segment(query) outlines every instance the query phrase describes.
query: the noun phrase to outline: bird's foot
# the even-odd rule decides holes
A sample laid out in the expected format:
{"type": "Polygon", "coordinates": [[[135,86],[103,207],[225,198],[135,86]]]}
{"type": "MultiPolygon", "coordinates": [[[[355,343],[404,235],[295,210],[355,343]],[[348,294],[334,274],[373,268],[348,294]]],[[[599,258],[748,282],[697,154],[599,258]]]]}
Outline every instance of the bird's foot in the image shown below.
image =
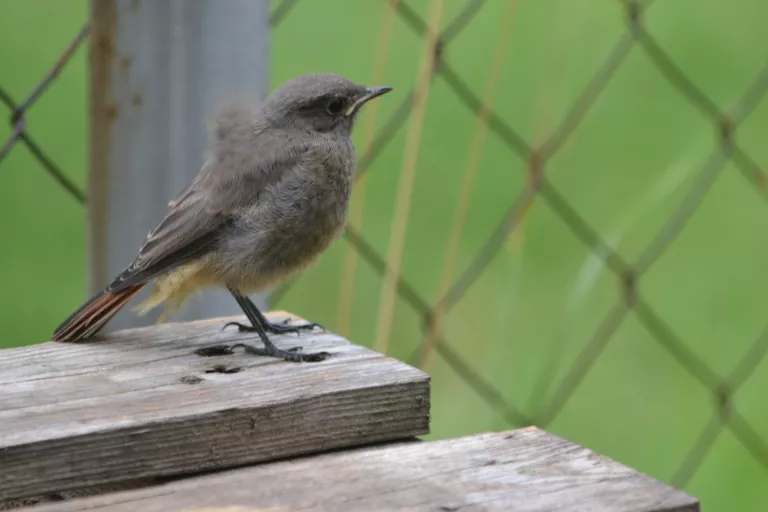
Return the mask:
{"type": "Polygon", "coordinates": [[[302,347],[296,347],[286,350],[277,349],[274,345],[263,348],[258,348],[244,344],[236,344],[233,348],[239,345],[248,353],[254,355],[268,356],[294,362],[318,362],[327,359],[331,354],[327,352],[307,353],[302,353],[302,347]]]}
{"type": "Polygon", "coordinates": [[[233,354],[235,349],[240,347],[247,353],[252,355],[274,357],[287,361],[296,362],[318,362],[327,359],[331,354],[327,352],[307,353],[301,353],[302,347],[296,347],[286,350],[281,350],[271,344],[261,348],[254,347],[250,345],[240,343],[232,345],[217,345],[198,349],[195,353],[200,356],[207,357],[233,354]]]}
{"type": "MultiPolygon", "coordinates": [[[[324,327],[317,323],[297,325],[298,326],[288,325],[292,319],[288,318],[279,323],[265,322],[263,326],[265,331],[270,333],[277,334],[295,333],[300,336],[301,331],[310,331],[317,327],[325,331],[324,327]]],[[[235,322],[229,322],[224,327],[225,330],[228,326],[237,326],[240,333],[241,332],[258,332],[258,328],[235,322]]]]}

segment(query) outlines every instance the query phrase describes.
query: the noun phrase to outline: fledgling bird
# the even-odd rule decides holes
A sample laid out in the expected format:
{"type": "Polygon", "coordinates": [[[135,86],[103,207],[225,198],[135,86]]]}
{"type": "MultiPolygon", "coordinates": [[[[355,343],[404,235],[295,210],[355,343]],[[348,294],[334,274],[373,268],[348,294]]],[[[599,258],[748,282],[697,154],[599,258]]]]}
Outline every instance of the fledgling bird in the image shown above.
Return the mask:
{"type": "Polygon", "coordinates": [[[75,341],[95,335],[144,285],[152,283],[152,294],[137,307],[143,313],[163,303],[167,311],[180,306],[185,297],[205,287],[226,286],[252,325],[237,324],[241,330],[257,332],[265,348],[246,347],[252,353],[296,361],[322,361],[328,354],[278,350],[266,333],[282,333],[314,328],[316,324],[295,327],[269,322],[246,294],[262,291],[311,264],[344,230],[355,168],[355,151],[350,136],[358,111],[368,101],[392,90],[391,86],[365,87],[335,74],[308,74],[287,81],[253,111],[236,105],[221,110],[215,119],[210,150],[202,168],[190,186],[169,203],[165,217],[147,236],[134,261],[102,291],[73,312],[53,333],[54,341],[75,341]]]}

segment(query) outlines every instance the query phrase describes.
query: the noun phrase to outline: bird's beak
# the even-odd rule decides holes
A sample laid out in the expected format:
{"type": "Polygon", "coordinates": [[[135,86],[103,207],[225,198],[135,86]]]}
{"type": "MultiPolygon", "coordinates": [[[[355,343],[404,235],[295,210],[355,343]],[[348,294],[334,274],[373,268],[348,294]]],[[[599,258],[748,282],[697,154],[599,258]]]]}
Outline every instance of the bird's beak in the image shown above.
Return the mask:
{"type": "Polygon", "coordinates": [[[349,117],[359,110],[363,104],[372,99],[382,95],[393,90],[393,87],[387,86],[379,86],[377,87],[370,87],[366,89],[367,93],[352,104],[346,111],[345,116],[349,117]]]}

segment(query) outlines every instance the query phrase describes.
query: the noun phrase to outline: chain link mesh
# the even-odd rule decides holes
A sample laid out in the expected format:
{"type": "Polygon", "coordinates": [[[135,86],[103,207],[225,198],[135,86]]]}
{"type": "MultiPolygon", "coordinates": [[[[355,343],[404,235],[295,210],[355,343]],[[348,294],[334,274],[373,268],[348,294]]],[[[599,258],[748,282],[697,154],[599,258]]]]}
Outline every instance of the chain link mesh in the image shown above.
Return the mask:
{"type": "MultiPolygon", "coordinates": [[[[639,291],[639,280],[674,242],[728,162],[734,163],[744,178],[762,193],[766,176],[754,159],[733,139],[736,128],[753,110],[768,91],[768,62],[730,112],[724,112],[682,71],[645,29],[642,17],[653,1],[622,1],[626,14],[627,28],[553,133],[538,147],[529,143],[496,112],[491,111],[487,120],[488,126],[514,154],[527,163],[530,178],[528,185],[510,205],[506,213],[471,263],[441,298],[431,305],[403,276],[396,276],[396,293],[422,317],[425,334],[438,307],[447,313],[464,297],[521,222],[528,208],[538,196],[548,204],[585,247],[601,257],[607,267],[619,278],[622,301],[608,312],[547,403],[535,417],[529,417],[516,405],[503,398],[503,393],[459,356],[445,336],[440,335],[434,348],[461,379],[513,426],[537,425],[546,428],[564,407],[580,382],[595,364],[629,313],[633,312],[660,345],[713,396],[712,419],[702,431],[693,447],[670,480],[673,485],[684,487],[701,464],[721,431],[727,428],[759,463],[768,470],[768,436],[761,435],[733,405],[733,396],[768,353],[768,332],[754,341],[730,375],[719,375],[664,320],[639,291]],[[709,119],[716,134],[711,154],[699,171],[694,183],[667,221],[634,261],[627,261],[612,248],[546,177],[546,165],[578,128],[587,113],[635,46],[639,47],[652,61],[661,75],[689,102],[709,119]]],[[[439,35],[433,49],[435,62],[434,74],[441,76],[465,106],[478,116],[484,106],[482,101],[445,57],[445,49],[487,3],[483,0],[469,0],[439,35]]],[[[360,157],[358,179],[368,171],[372,163],[407,120],[412,106],[425,91],[409,91],[380,132],[369,150],[360,157]]],[[[349,225],[345,238],[381,277],[387,275],[387,263],[358,230],[349,225]]],[[[404,22],[421,38],[428,31],[425,21],[405,2],[390,2],[404,22]]],[[[273,303],[281,299],[295,283],[289,282],[276,290],[271,297],[273,303]]],[[[409,360],[419,366],[421,348],[417,347],[409,360]]]]}

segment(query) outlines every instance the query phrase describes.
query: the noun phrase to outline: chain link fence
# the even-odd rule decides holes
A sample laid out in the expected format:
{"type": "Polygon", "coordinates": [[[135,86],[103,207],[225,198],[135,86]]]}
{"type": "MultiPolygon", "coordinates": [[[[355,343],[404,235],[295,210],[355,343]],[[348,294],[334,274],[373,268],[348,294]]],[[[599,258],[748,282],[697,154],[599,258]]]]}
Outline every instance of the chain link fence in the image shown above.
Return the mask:
{"type": "MultiPolygon", "coordinates": [[[[660,477],[685,490],[723,433],[728,431],[761,468],[762,488],[768,484],[768,434],[755,425],[735,403],[735,397],[763,361],[768,350],[768,322],[762,334],[753,340],[728,373],[717,370],[697,352],[697,340],[682,336],[642,289],[643,278],[675,243],[716,182],[732,166],[744,182],[766,200],[766,174],[736,136],[737,128],[754,112],[768,91],[768,59],[736,102],[723,110],[677,63],[648,29],[646,19],[661,2],[625,0],[619,3],[626,27],[556,127],[538,142],[527,140],[502,113],[493,109],[492,95],[499,89],[490,78],[484,95],[475,92],[481,85],[452,65],[449,50],[462,41],[459,37],[490,4],[484,0],[463,1],[451,18],[440,23],[442,1],[432,0],[427,17],[419,13],[414,2],[391,0],[383,3],[380,38],[373,75],[387,81],[380,65],[390,48],[392,24],[399,21],[418,38],[423,51],[410,91],[398,90],[399,107],[376,107],[391,113],[376,131],[372,122],[362,127],[364,142],[358,164],[358,187],[364,187],[371,171],[385,172],[374,165],[395,139],[407,131],[395,216],[386,255],[378,249],[360,226],[362,206],[354,206],[345,238],[348,248],[339,277],[339,322],[347,332],[354,296],[355,259],[362,259],[382,280],[375,348],[387,351],[394,299],[408,305],[421,321],[421,334],[408,340],[411,364],[429,368],[433,353],[511,428],[532,425],[550,428],[611,344],[615,344],[621,327],[630,319],[641,324],[655,342],[711,397],[710,417],[681,460],[666,460],[660,477]],[[533,411],[508,399],[509,393],[482,368],[474,366],[457,346],[462,345],[445,326],[445,318],[459,305],[524,222],[534,203],[543,201],[579,242],[616,278],[618,300],[607,310],[568,367],[559,373],[545,364],[540,379],[558,383],[533,411]],[[688,102],[709,124],[713,135],[709,154],[659,228],[632,259],[622,254],[552,181],[547,167],[578,129],[633,51],[639,52],[653,64],[654,72],[677,92],[680,102],[688,102]],[[414,159],[419,147],[408,149],[409,141],[417,147],[428,96],[438,80],[456,96],[456,107],[471,112],[479,148],[486,131],[496,136],[525,169],[525,183],[469,262],[459,273],[455,259],[469,205],[468,193],[459,195],[447,247],[437,299],[432,300],[401,272],[403,232],[408,219],[408,204],[413,185],[407,173],[419,172],[414,159]]],[[[37,143],[24,118],[89,36],[87,25],[81,29],[41,81],[24,99],[13,98],[0,81],[0,100],[7,109],[12,131],[0,148],[0,174],[5,157],[23,144],[66,195],[85,205],[85,195],[37,143]]],[[[274,30],[306,6],[295,0],[274,3],[271,24],[274,30]]],[[[303,276],[276,289],[271,296],[271,305],[290,303],[291,292],[303,276]]],[[[505,166],[507,162],[477,163],[478,155],[462,180],[462,191],[470,190],[477,170],[482,173],[484,165],[505,166]]],[[[581,431],[602,420],[596,417],[583,416],[581,431]]],[[[512,56],[503,57],[500,49],[492,65],[503,66],[512,56]]],[[[578,434],[556,429],[560,433],[579,443],[578,434]]],[[[642,440],[643,432],[634,432],[642,440]]]]}

